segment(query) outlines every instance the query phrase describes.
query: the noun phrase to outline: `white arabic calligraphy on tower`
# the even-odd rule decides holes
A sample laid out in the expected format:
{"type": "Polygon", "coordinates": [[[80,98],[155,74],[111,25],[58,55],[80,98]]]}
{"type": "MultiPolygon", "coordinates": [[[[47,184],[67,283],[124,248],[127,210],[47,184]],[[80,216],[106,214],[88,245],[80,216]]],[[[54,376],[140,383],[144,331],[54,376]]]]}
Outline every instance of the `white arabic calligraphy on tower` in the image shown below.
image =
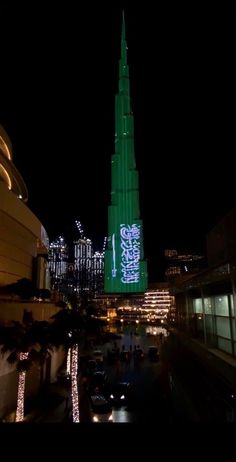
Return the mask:
{"type": "Polygon", "coordinates": [[[121,250],[121,271],[122,275],[121,282],[124,283],[139,283],[139,273],[140,251],[140,225],[134,224],[130,225],[120,224],[121,250]]]}

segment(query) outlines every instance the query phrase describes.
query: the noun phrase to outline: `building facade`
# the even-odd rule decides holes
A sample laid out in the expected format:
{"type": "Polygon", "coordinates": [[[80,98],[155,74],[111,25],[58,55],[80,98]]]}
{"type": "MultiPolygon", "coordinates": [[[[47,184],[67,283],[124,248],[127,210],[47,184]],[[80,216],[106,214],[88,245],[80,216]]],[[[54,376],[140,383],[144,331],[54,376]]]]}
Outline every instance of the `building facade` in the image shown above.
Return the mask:
{"type": "Polygon", "coordinates": [[[47,234],[43,226],[37,218],[26,205],[28,194],[26,186],[20,174],[14,165],[12,157],[12,149],[10,141],[4,129],[0,125],[0,286],[5,286],[16,282],[20,279],[26,278],[35,283],[36,286],[42,288],[49,288],[49,276],[47,266],[47,258],[49,242],[47,234]]]}
{"type": "Polygon", "coordinates": [[[165,255],[166,266],[165,275],[168,280],[172,280],[178,276],[187,275],[191,274],[196,273],[202,269],[205,265],[205,259],[203,255],[191,254],[186,253],[180,254],[177,250],[173,249],[166,249],[164,253],[165,255]]]}
{"type": "Polygon", "coordinates": [[[174,310],[175,304],[175,300],[173,295],[170,295],[170,292],[168,283],[158,283],[150,285],[150,289],[145,292],[144,297],[143,309],[145,310],[150,319],[161,319],[166,321],[170,312],[174,310]]]}
{"type": "Polygon", "coordinates": [[[51,281],[51,287],[54,289],[59,290],[63,289],[66,284],[67,286],[68,272],[68,247],[63,236],[59,236],[56,240],[50,243],[49,248],[49,266],[51,281]]]}
{"type": "MultiPolygon", "coordinates": [[[[50,301],[42,302],[33,298],[26,300],[12,292],[12,286],[19,281],[29,281],[35,289],[49,289],[49,274],[47,260],[49,245],[47,234],[42,224],[26,205],[28,194],[26,186],[20,174],[14,165],[12,158],[12,148],[9,138],[4,130],[0,125],[0,322],[2,330],[7,326],[13,326],[16,322],[22,323],[26,314],[34,321],[42,321],[49,320],[60,308],[50,301]]],[[[7,421],[15,421],[18,379],[18,372],[15,364],[11,364],[7,361],[10,351],[0,355],[0,420],[7,421]]],[[[35,363],[27,373],[25,391],[26,400],[38,393],[40,387],[45,380],[56,381],[58,369],[64,358],[64,352],[62,348],[51,352],[46,364],[40,368],[35,363]]]]}
{"type": "Polygon", "coordinates": [[[131,109],[129,83],[129,68],[127,62],[127,47],[125,35],[125,24],[123,19],[121,45],[121,58],[119,64],[119,90],[115,100],[115,124],[116,128],[115,139],[115,153],[112,157],[111,168],[111,180],[112,184],[111,199],[111,204],[108,209],[108,245],[105,255],[105,292],[110,294],[115,293],[143,293],[147,287],[147,265],[144,259],[143,240],[143,224],[140,218],[138,173],[135,160],[134,147],[133,115],[131,109]]]}
{"type": "Polygon", "coordinates": [[[207,236],[208,260],[211,266],[195,275],[176,283],[173,289],[176,300],[176,316],[175,323],[181,331],[185,332],[193,338],[201,342],[207,347],[216,351],[221,351],[235,357],[236,355],[236,290],[235,286],[236,282],[236,243],[234,230],[236,229],[236,209],[233,209],[207,236]]]}

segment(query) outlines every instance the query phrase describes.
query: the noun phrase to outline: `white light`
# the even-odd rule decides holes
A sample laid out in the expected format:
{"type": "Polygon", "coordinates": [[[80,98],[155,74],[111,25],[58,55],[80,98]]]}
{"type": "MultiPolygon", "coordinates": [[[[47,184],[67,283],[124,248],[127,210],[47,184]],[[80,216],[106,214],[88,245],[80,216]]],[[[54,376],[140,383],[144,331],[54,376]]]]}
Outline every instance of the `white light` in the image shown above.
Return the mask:
{"type": "Polygon", "coordinates": [[[77,378],[78,364],[78,345],[74,345],[71,349],[71,375],[72,395],[72,408],[73,422],[75,423],[79,422],[79,409],[78,388],[77,378]]]}
{"type": "Polygon", "coordinates": [[[109,396],[111,397],[109,398],[114,399],[114,396],[112,395],[109,396]]]}
{"type": "Polygon", "coordinates": [[[134,224],[130,225],[120,224],[120,244],[122,252],[121,255],[121,271],[122,273],[121,282],[126,284],[129,283],[139,283],[140,253],[140,225],[134,224]],[[129,251],[129,256],[127,260],[127,248],[129,251]]]}
{"type": "Polygon", "coordinates": [[[125,396],[123,394],[121,397],[121,400],[124,400],[125,398],[125,396]]]}
{"type": "Polygon", "coordinates": [[[22,195],[20,193],[18,196],[19,199],[22,199],[22,195]]]}
{"type": "MultiPolygon", "coordinates": [[[[18,388],[17,401],[16,418],[16,422],[19,422],[24,420],[24,399],[25,383],[25,379],[26,373],[27,372],[23,371],[19,373],[18,388]]],[[[20,361],[25,360],[28,358],[29,353],[25,353],[20,353],[20,358],[19,356],[20,361]]]]}
{"type": "Polygon", "coordinates": [[[67,375],[70,375],[71,361],[71,348],[68,349],[67,358],[67,375]]]}
{"type": "Polygon", "coordinates": [[[113,421],[113,418],[112,413],[109,417],[108,421],[109,419],[109,421],[113,421]]]}
{"type": "Polygon", "coordinates": [[[94,422],[98,422],[98,418],[95,416],[94,415],[93,420],[94,422]]]}

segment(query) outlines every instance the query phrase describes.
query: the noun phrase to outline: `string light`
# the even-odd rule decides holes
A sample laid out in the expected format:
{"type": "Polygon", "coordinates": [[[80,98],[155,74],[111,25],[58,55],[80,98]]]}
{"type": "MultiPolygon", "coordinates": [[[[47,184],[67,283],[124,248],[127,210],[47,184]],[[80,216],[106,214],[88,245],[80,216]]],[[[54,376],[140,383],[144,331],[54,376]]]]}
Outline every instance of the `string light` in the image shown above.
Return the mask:
{"type": "Polygon", "coordinates": [[[70,375],[71,357],[71,348],[68,349],[67,358],[67,375],[70,375]]]}
{"type": "MultiPolygon", "coordinates": [[[[18,388],[17,401],[16,420],[16,422],[19,422],[24,420],[24,401],[25,383],[26,372],[22,371],[20,372],[19,373],[18,388]]],[[[20,361],[25,360],[28,358],[29,353],[28,352],[22,353],[21,351],[19,358],[20,361]]]]}
{"type": "Polygon", "coordinates": [[[72,396],[72,406],[73,422],[78,424],[79,420],[79,408],[78,387],[77,379],[78,363],[78,345],[74,345],[71,349],[71,376],[72,396]]]}

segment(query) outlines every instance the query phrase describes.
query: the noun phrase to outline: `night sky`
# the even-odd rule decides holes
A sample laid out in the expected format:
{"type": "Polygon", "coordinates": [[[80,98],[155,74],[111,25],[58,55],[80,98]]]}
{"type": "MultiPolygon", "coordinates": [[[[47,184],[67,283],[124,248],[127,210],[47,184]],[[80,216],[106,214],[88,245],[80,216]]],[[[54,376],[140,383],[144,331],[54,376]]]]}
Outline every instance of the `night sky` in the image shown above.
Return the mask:
{"type": "MultiPolygon", "coordinates": [[[[145,252],[148,259],[150,279],[155,281],[162,276],[162,256],[164,248],[176,248],[182,251],[205,252],[205,235],[229,209],[235,206],[235,171],[233,164],[235,153],[235,118],[236,96],[233,84],[235,55],[233,29],[234,14],[196,2],[186,2],[185,6],[169,2],[145,2],[122,3],[125,7],[132,103],[134,115],[136,159],[140,177],[140,193],[141,213],[144,223],[145,252]]],[[[107,231],[107,208],[110,198],[110,162],[114,147],[114,100],[118,82],[118,61],[120,54],[121,2],[89,2],[76,8],[73,2],[57,2],[54,7],[49,7],[47,2],[20,2],[16,5],[8,0],[0,4],[1,77],[0,120],[12,140],[14,161],[26,182],[29,192],[29,206],[43,223],[51,239],[62,233],[69,235],[75,219],[82,221],[85,232],[100,248],[107,231]]]]}

